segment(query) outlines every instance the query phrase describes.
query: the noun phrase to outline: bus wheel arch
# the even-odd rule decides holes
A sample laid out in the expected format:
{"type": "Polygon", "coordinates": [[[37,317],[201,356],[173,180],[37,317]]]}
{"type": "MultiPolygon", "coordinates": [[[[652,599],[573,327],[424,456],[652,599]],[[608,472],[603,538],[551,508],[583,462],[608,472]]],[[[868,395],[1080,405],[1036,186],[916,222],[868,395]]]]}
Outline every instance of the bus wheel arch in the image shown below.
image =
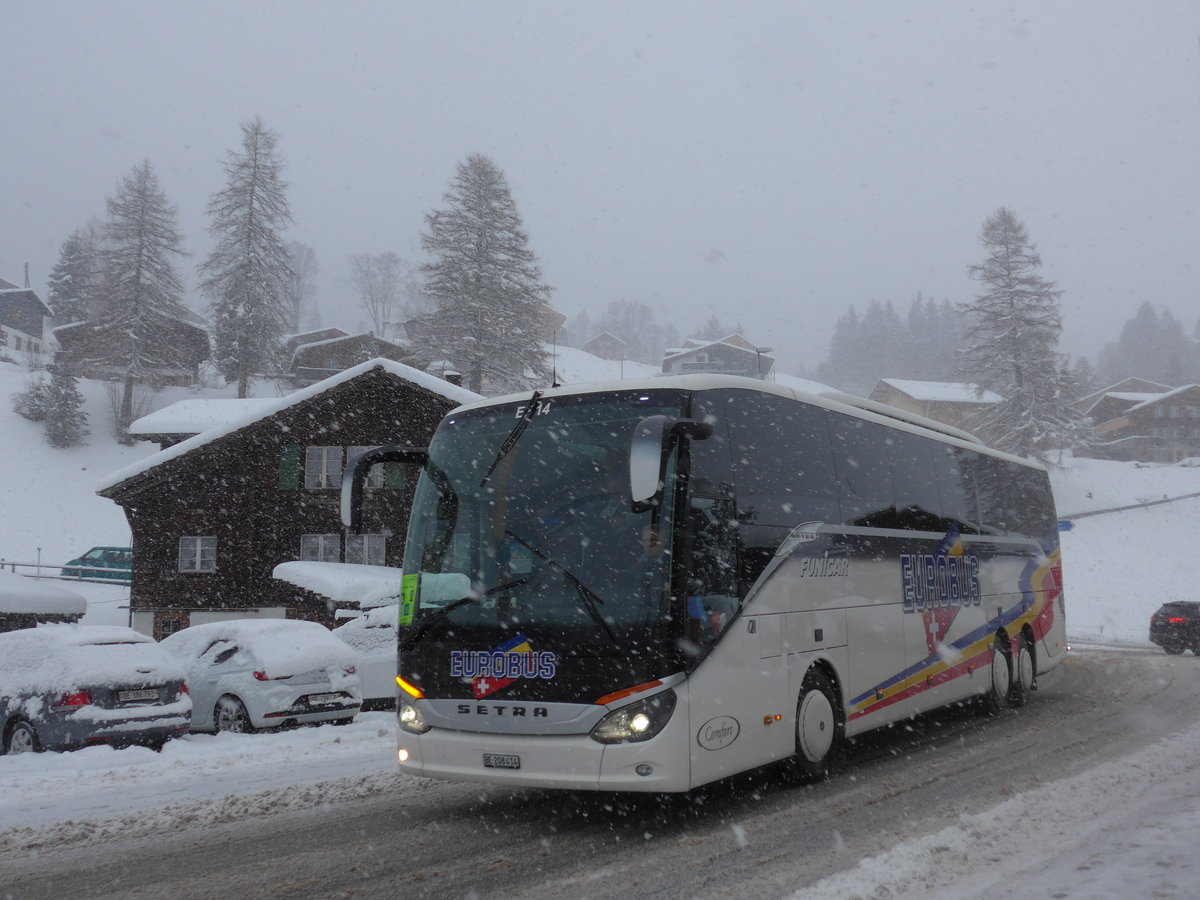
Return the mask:
{"type": "Polygon", "coordinates": [[[845,738],[845,714],[835,673],[825,664],[818,662],[812,665],[805,674],[797,700],[795,727],[795,750],[789,765],[802,780],[814,780],[826,777],[833,771],[841,755],[845,738]]]}

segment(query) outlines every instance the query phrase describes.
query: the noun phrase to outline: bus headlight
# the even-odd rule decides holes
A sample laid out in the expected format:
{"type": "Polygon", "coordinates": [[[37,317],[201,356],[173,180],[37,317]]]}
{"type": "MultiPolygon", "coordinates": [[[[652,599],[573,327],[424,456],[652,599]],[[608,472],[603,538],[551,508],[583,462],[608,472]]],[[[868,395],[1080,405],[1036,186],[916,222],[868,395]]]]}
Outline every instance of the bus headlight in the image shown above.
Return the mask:
{"type": "Polygon", "coordinates": [[[409,700],[401,700],[397,712],[399,727],[405,731],[415,734],[422,734],[428,732],[431,727],[424,720],[419,710],[414,702],[409,700]]]}
{"type": "Polygon", "coordinates": [[[666,726],[676,705],[676,694],[670,689],[613,711],[600,720],[590,733],[592,739],[605,744],[645,741],[654,737],[666,726]]]}

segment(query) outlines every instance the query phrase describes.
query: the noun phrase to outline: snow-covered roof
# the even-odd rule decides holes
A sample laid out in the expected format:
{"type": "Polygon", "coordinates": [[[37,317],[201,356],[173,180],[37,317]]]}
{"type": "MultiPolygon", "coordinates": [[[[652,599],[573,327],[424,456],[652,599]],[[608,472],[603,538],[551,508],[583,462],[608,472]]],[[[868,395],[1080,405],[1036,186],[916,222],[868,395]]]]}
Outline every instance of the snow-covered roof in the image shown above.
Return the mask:
{"type": "Polygon", "coordinates": [[[979,394],[977,385],[970,383],[936,382],[887,378],[880,381],[917,400],[932,402],[967,403],[999,403],[1003,398],[997,394],[986,390],[979,394]]]}
{"type": "Polygon", "coordinates": [[[215,428],[227,426],[230,422],[239,421],[278,402],[278,398],[197,398],[178,401],[134,421],[128,429],[131,434],[145,435],[154,434],[197,434],[215,428]]]}
{"type": "Polygon", "coordinates": [[[688,340],[682,348],[672,348],[664,351],[664,362],[676,356],[695,353],[699,351],[718,346],[728,347],[743,353],[760,355],[768,359],[773,359],[773,351],[750,349],[738,343],[733,342],[731,338],[741,337],[738,335],[732,335],[725,338],[696,344],[693,340],[688,340]]]}
{"type": "Polygon", "coordinates": [[[365,338],[369,338],[377,342],[391,346],[399,350],[407,349],[407,343],[403,343],[390,339],[381,337],[370,332],[363,332],[358,334],[343,334],[297,345],[293,352],[291,359],[291,365],[295,363],[296,356],[304,351],[324,346],[365,338]]]}
{"type": "Polygon", "coordinates": [[[87,604],[85,598],[76,593],[45,580],[34,579],[10,572],[0,571],[0,613],[25,614],[82,615],[86,610],[87,604]]]}
{"type": "Polygon", "coordinates": [[[389,360],[377,358],[360,364],[281,398],[276,398],[259,409],[248,412],[243,416],[207,430],[116,472],[101,481],[96,490],[100,492],[145,473],[168,462],[300,403],[318,396],[375,369],[381,370],[459,405],[482,399],[480,395],[409,366],[389,360]]]}
{"type": "Polygon", "coordinates": [[[340,605],[355,603],[364,608],[395,603],[401,588],[402,570],[398,568],[357,564],[308,561],[292,561],[278,564],[272,573],[275,578],[328,598],[340,605]]]}
{"type": "Polygon", "coordinates": [[[1161,393],[1157,393],[1145,395],[1143,400],[1131,407],[1127,412],[1131,412],[1135,410],[1168,400],[1192,389],[1200,387],[1200,385],[1193,384],[1189,384],[1161,393]]]}

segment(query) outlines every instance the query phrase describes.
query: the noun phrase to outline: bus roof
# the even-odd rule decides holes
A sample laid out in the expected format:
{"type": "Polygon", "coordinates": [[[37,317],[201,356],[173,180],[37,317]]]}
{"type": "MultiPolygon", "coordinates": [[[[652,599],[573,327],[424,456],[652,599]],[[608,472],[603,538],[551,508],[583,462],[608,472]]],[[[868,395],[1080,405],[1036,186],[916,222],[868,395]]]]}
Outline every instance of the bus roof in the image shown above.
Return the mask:
{"type": "MultiPolygon", "coordinates": [[[[595,393],[636,390],[677,390],[695,392],[722,389],[740,389],[783,397],[880,424],[886,427],[915,434],[1003,459],[1032,468],[1045,470],[1040,463],[1015,456],[989,447],[971,433],[913,413],[863,398],[835,391],[818,394],[809,393],[774,383],[748,377],[700,373],[696,374],[644,377],[541,388],[541,397],[549,399],[595,393]]],[[[461,412],[530,400],[532,390],[484,399],[460,406],[448,413],[447,418],[461,412]]]]}

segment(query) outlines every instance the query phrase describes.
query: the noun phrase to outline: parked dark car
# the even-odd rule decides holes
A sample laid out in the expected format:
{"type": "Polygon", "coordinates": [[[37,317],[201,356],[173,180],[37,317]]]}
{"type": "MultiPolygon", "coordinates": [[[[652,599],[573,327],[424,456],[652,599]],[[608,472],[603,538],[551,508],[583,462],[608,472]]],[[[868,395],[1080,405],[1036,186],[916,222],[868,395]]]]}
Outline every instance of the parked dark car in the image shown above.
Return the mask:
{"type": "Polygon", "coordinates": [[[123,626],[44,625],[0,634],[0,748],[5,754],[44,750],[68,750],[99,743],[121,746],[139,744],[159,748],[170,738],[189,730],[192,705],[185,683],[183,667],[148,637],[123,626]]]}
{"type": "Polygon", "coordinates": [[[92,548],[80,557],[70,560],[62,570],[62,576],[69,577],[114,580],[125,582],[131,581],[132,559],[132,550],[128,547],[101,547],[92,548]]]}
{"type": "Polygon", "coordinates": [[[1150,626],[1149,639],[1170,654],[1178,654],[1189,648],[1200,656],[1200,602],[1188,601],[1176,601],[1163,604],[1152,616],[1150,626]]]}

